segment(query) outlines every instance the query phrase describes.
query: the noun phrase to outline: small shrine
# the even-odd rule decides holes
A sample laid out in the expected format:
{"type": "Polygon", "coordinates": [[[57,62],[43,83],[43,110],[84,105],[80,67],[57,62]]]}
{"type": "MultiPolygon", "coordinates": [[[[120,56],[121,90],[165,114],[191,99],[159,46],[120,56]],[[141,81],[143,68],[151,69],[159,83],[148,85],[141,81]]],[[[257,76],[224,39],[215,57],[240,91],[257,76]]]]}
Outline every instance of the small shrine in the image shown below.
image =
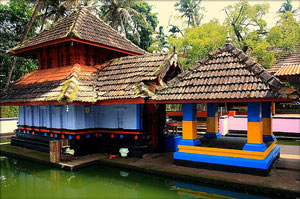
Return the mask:
{"type": "Polygon", "coordinates": [[[135,45],[88,11],[83,8],[71,14],[30,39],[12,49],[7,52],[11,55],[36,59],[40,62],[38,69],[25,75],[11,85],[6,91],[1,93],[1,105],[12,106],[19,106],[19,121],[16,133],[11,142],[12,145],[49,152],[49,140],[69,139],[72,147],[75,151],[75,155],[99,152],[107,152],[113,154],[119,154],[119,148],[127,148],[130,155],[139,157],[145,153],[158,150],[162,147],[162,140],[165,117],[160,110],[164,110],[164,105],[155,106],[151,104],[145,104],[146,100],[155,93],[156,88],[164,85],[171,79],[183,72],[175,51],[167,53],[149,54],[135,45]]]}
{"type": "Polygon", "coordinates": [[[150,103],[183,103],[183,119],[182,124],[183,128],[182,139],[178,144],[179,151],[174,153],[174,164],[191,167],[224,170],[260,174],[264,175],[269,172],[274,161],[279,157],[280,149],[276,144],[277,141],[272,131],[272,107],[271,103],[277,101],[290,101],[299,98],[299,92],[286,88],[278,79],[267,72],[261,65],[257,63],[251,58],[231,44],[231,39],[227,38],[226,44],[208,55],[197,64],[170,81],[166,86],[158,90],[157,95],[153,96],[150,103]],[[248,123],[247,138],[240,138],[224,137],[219,134],[218,114],[218,104],[227,102],[246,102],[248,109],[248,123]],[[197,112],[196,107],[197,103],[207,103],[207,131],[203,138],[199,139],[197,132],[197,112]]]}

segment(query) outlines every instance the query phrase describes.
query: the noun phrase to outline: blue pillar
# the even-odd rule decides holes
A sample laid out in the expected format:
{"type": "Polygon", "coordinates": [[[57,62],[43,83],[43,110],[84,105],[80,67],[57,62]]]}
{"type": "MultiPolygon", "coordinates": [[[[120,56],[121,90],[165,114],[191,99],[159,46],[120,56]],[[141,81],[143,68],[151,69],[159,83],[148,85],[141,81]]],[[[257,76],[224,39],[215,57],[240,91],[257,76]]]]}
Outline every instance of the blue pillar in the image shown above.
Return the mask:
{"type": "Polygon", "coordinates": [[[197,104],[191,103],[186,103],[184,104],[183,105],[183,112],[182,131],[182,140],[180,140],[179,145],[183,145],[192,146],[200,145],[201,142],[200,141],[197,137],[197,104]]]}
{"type": "Polygon", "coordinates": [[[248,116],[247,135],[247,142],[243,148],[243,150],[252,151],[261,151],[259,152],[265,151],[267,147],[266,146],[263,142],[262,124],[261,115],[261,103],[259,102],[248,102],[247,107],[248,105],[248,116]]]}
{"type": "Polygon", "coordinates": [[[272,124],[272,103],[270,102],[263,102],[262,105],[262,116],[263,134],[263,141],[266,142],[271,141],[275,141],[276,139],[276,138],[273,133],[272,124]]]}

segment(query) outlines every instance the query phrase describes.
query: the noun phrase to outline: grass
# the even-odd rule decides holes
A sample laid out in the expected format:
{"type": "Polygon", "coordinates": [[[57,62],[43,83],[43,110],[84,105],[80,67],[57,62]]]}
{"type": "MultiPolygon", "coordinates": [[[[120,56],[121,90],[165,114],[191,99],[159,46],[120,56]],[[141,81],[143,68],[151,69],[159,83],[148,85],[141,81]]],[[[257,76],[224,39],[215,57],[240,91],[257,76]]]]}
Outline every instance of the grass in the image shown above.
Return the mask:
{"type": "Polygon", "coordinates": [[[288,140],[277,140],[277,144],[282,145],[287,145],[296,146],[300,146],[300,141],[288,140]]]}

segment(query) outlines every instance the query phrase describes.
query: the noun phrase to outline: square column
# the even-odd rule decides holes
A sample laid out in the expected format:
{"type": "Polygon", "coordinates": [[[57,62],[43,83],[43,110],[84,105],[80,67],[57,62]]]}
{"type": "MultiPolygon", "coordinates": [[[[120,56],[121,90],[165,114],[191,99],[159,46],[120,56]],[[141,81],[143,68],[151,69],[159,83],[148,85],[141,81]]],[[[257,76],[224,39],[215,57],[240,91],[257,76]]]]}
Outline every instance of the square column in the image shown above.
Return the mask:
{"type": "Polygon", "coordinates": [[[219,132],[218,127],[218,114],[217,103],[207,103],[207,131],[204,136],[206,138],[210,139],[214,139],[222,136],[221,135],[219,132]]]}
{"type": "Polygon", "coordinates": [[[267,142],[270,141],[275,141],[276,139],[277,138],[273,135],[272,122],[272,103],[270,102],[262,102],[262,117],[263,135],[263,141],[267,142]]]}
{"type": "Polygon", "coordinates": [[[248,105],[248,117],[247,136],[247,142],[243,148],[243,150],[252,151],[258,151],[262,152],[266,150],[266,146],[263,142],[262,120],[261,117],[261,103],[259,102],[248,102],[247,107],[248,105]]]}
{"type": "Polygon", "coordinates": [[[200,141],[197,137],[197,104],[193,103],[185,103],[187,104],[183,104],[183,112],[182,131],[182,139],[179,143],[179,145],[183,145],[192,146],[200,145],[200,141]]]}

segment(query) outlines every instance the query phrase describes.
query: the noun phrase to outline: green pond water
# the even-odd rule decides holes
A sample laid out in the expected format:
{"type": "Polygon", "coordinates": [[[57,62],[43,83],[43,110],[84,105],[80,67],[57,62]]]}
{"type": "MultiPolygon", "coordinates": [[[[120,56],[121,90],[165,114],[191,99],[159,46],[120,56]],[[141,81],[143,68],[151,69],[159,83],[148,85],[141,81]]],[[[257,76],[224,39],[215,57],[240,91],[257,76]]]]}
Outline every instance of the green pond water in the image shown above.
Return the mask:
{"type": "Polygon", "coordinates": [[[49,167],[31,162],[18,160],[2,156],[0,159],[1,168],[0,179],[0,193],[1,199],[10,198],[66,198],[128,198],[132,199],[139,198],[185,198],[183,199],[197,198],[267,198],[259,195],[250,195],[243,193],[239,193],[231,191],[191,184],[186,182],[181,182],[170,179],[155,176],[116,168],[98,165],[85,168],[78,171],[66,171],[49,167]]]}

